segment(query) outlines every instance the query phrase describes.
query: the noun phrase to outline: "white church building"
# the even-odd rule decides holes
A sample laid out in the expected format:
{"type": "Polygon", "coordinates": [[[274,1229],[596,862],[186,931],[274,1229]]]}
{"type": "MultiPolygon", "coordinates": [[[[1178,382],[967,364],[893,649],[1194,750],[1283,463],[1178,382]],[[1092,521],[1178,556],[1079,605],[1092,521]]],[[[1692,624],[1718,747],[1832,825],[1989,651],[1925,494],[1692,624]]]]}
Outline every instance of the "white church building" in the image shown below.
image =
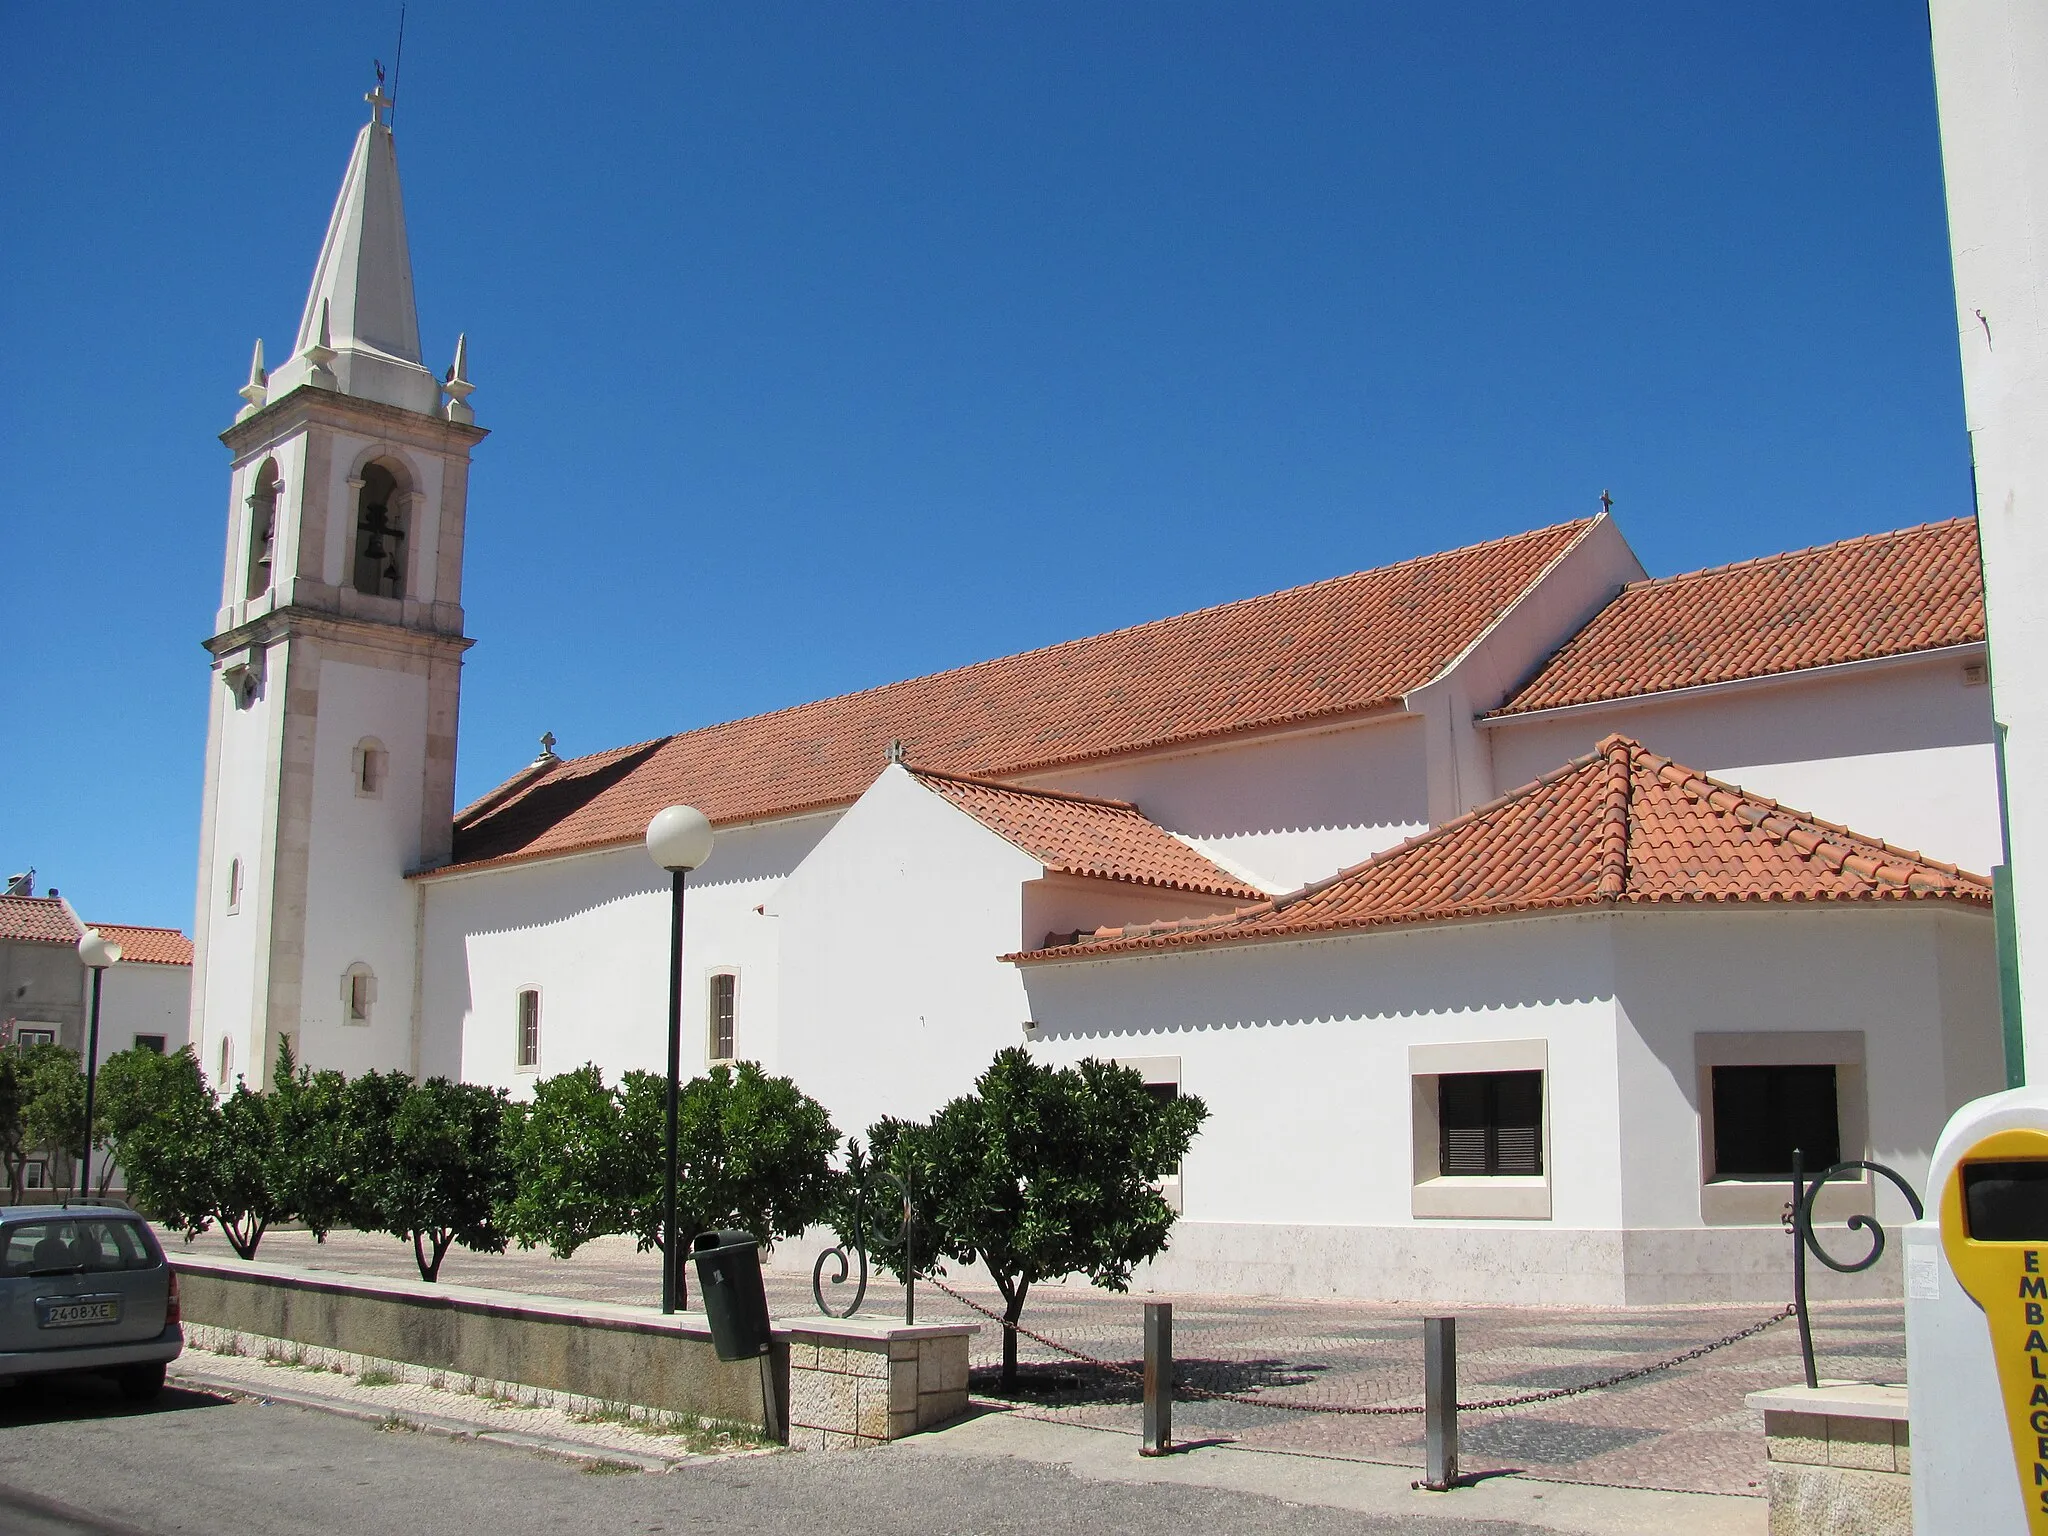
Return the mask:
{"type": "MultiPolygon", "coordinates": [[[[192,1034],[209,1074],[261,1083],[283,1037],[313,1066],[444,1074],[511,1088],[594,1060],[609,1073],[664,1064],[669,891],[640,844],[657,809],[692,803],[717,827],[713,857],[688,882],[685,1071],[740,1058],[792,1077],[855,1135],[880,1115],[924,1116],[967,1087],[997,1049],[1021,1042],[1048,1061],[1114,1057],[1212,1112],[1170,1193],[1183,1217],[1146,1281],[1160,1288],[1411,1299],[1605,1303],[1782,1297],[1788,1157],[1883,1160],[1917,1182],[1950,1110],[2005,1083],[1988,869],[2000,862],[2000,823],[1975,522],[1961,518],[1675,577],[1650,579],[1607,514],[837,698],[568,759],[544,751],[467,809],[454,806],[467,467],[478,442],[460,345],[445,379],[423,365],[391,129],[374,120],[358,136],[290,358],[267,376],[259,359],[226,442],[233,456],[198,883],[192,1034]]],[[[1897,1215],[1868,1181],[1842,1181],[1826,1210],[1897,1215]]]]}

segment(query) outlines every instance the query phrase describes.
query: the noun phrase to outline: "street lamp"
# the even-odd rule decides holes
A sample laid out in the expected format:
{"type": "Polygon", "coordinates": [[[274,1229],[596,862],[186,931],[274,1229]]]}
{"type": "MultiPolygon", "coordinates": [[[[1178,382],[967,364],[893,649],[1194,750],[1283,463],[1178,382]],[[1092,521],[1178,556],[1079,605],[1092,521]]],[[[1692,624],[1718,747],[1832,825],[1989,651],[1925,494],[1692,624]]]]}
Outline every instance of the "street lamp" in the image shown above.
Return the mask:
{"type": "Polygon", "coordinates": [[[668,1024],[668,1071],[665,1146],[662,1306],[663,1314],[675,1313],[681,1260],[676,1227],[678,1164],[678,1120],[680,1083],[684,897],[686,874],[704,864],[712,850],[713,836],[709,819],[693,807],[678,805],[658,811],[648,826],[644,843],[655,865],[670,872],[672,895],[668,1024]]]}
{"type": "Polygon", "coordinates": [[[121,960],[121,945],[103,938],[96,929],[86,929],[77,943],[79,958],[93,972],[89,1032],[86,1053],[86,1087],[82,1157],[79,1166],[78,1197],[83,1204],[89,1193],[92,1146],[97,1054],[102,983],[105,970],[121,960]]]}

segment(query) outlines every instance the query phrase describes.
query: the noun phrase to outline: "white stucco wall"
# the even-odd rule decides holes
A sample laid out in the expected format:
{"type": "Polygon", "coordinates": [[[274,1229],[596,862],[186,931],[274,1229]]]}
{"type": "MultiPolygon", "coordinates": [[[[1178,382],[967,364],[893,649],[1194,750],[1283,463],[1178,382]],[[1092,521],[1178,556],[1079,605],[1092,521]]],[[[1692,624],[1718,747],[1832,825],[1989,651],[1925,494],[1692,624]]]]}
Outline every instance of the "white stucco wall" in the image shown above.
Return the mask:
{"type": "MultiPolygon", "coordinates": [[[[523,1095],[533,1079],[594,1062],[614,1081],[624,1070],[665,1070],[670,908],[669,880],[637,845],[590,854],[420,880],[425,903],[422,1072],[503,1086],[523,1095]],[[542,992],[541,1061],[535,1071],[515,1067],[517,993],[529,986],[542,992]]],[[[683,1060],[685,1073],[699,1074],[707,1063],[708,975],[717,969],[737,971],[735,1050],[774,1069],[777,1047],[779,920],[758,911],[837,817],[812,816],[719,830],[710,862],[689,877],[685,905],[683,1060]]]]}
{"type": "Polygon", "coordinates": [[[1391,713],[1333,728],[1226,742],[1194,751],[1133,759],[1031,776],[1022,781],[1037,787],[1131,801],[1146,815],[1251,883],[1272,893],[1289,890],[1358,862],[1427,828],[1428,778],[1422,721],[1403,714],[1391,713]]]}
{"type": "Polygon", "coordinates": [[[2017,939],[2027,1060],[2048,1063],[2048,538],[2048,248],[2048,7],[2009,0],[1934,0],[1929,9],[1957,306],[1956,321],[1975,483],[1997,718],[2004,724],[2017,939]]]}
{"type": "Polygon", "coordinates": [[[1265,944],[1022,968],[1041,1058],[1064,1064],[1086,1057],[1178,1059],[1181,1090],[1204,1098],[1212,1115],[1183,1168],[1174,1248],[1147,1276],[1159,1288],[1543,1302],[1745,1299],[1783,1291],[1782,1236],[1774,1226],[1709,1226],[1704,1218],[1695,1032],[1857,1030],[1865,1036],[1869,1154],[1918,1177],[1948,1110],[1997,1070],[1997,1023],[1988,916],[1928,910],[1580,914],[1389,930],[1293,944],[1265,944]],[[1549,1218],[1457,1220],[1415,1216],[1410,1046],[1530,1040],[1546,1044],[1549,1218]]]}
{"type": "Polygon", "coordinates": [[[1590,749],[1607,734],[1622,733],[1685,765],[1856,831],[1983,873],[1998,861],[1999,829],[1989,689],[1965,681],[1966,659],[1982,660],[1973,650],[1968,659],[1950,652],[1920,661],[1820,670],[1735,688],[1641,697],[1610,706],[1492,722],[1488,728],[1496,782],[1506,792],[1590,749]]]}
{"type": "Polygon", "coordinates": [[[882,1114],[923,1118],[969,1087],[1000,1048],[1021,1042],[1029,1009],[1016,969],[996,959],[1024,942],[1021,891],[1043,867],[897,767],[891,767],[837,823],[769,903],[781,926],[781,1048],[774,1066],[824,1103],[841,1131],[860,1136],[882,1114]]]}
{"type": "Polygon", "coordinates": [[[260,1017],[266,981],[271,879],[277,809],[274,781],[285,684],[284,646],[271,648],[264,688],[246,708],[238,707],[228,689],[215,678],[209,692],[212,782],[194,929],[197,962],[190,978],[192,1023],[201,1064],[210,1077],[219,1077],[221,1040],[230,1041],[229,1081],[248,1066],[252,1023],[260,1017]],[[241,898],[234,912],[228,911],[230,868],[236,859],[241,863],[241,898]]]}
{"type": "Polygon", "coordinates": [[[139,1034],[163,1035],[166,1052],[175,1052],[187,1043],[192,974],[188,966],[147,963],[122,963],[107,970],[102,986],[101,1013],[98,1061],[133,1047],[139,1034]]]}
{"type": "Polygon", "coordinates": [[[424,676],[340,661],[323,657],[319,668],[298,1055],[306,1065],[356,1074],[372,1068],[405,1070],[411,1064],[416,895],[403,874],[417,859],[426,747],[427,688],[424,676]],[[341,977],[356,962],[370,966],[376,980],[368,1025],[347,1024],[341,977]],[[355,748],[372,737],[389,753],[384,788],[373,798],[355,793],[355,748]]]}

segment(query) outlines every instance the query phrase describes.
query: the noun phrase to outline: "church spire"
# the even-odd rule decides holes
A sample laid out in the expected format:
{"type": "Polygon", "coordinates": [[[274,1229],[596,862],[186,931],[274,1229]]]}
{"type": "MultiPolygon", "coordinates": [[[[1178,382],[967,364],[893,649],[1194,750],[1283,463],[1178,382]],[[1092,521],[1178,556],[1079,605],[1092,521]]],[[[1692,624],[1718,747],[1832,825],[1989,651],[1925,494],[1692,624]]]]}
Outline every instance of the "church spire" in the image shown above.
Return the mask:
{"type": "Polygon", "coordinates": [[[358,134],[330,220],[300,324],[292,363],[278,369],[272,388],[273,397],[306,380],[308,349],[332,347],[334,356],[330,366],[339,392],[434,415],[441,404],[438,382],[422,362],[406,227],[392,130],[384,118],[390,102],[381,85],[367,96],[372,116],[358,134]]]}

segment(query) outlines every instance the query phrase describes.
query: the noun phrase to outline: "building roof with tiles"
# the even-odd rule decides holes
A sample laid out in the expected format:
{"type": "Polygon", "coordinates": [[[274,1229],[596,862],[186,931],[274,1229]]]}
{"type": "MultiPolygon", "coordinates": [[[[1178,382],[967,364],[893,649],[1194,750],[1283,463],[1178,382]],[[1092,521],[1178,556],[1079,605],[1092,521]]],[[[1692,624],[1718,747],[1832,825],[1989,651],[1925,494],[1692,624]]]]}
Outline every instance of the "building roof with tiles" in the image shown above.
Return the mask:
{"type": "Polygon", "coordinates": [[[457,816],[451,868],[560,855],[636,842],[655,811],[675,802],[695,805],[720,825],[843,807],[868,788],[894,740],[911,762],[943,772],[991,778],[1386,708],[1443,672],[1599,521],[1590,518],[957,669],[566,761],[544,757],[457,816]]]}
{"type": "Polygon", "coordinates": [[[122,947],[122,964],[134,963],[189,967],[193,962],[193,941],[179,930],[131,925],[102,923],[93,925],[105,939],[122,947]]]}
{"type": "Polygon", "coordinates": [[[1150,950],[1308,938],[1351,930],[1549,910],[1623,905],[1945,901],[1989,909],[1990,881],[1808,816],[1701,775],[1616,734],[1593,751],[1524,787],[1302,891],[1219,915],[1076,934],[1073,942],[1004,957],[1019,962],[1067,961],[1150,950]]]}
{"type": "Polygon", "coordinates": [[[68,904],[58,897],[0,896],[0,940],[76,944],[83,931],[68,904]]]}
{"type": "Polygon", "coordinates": [[[921,783],[1055,872],[1156,886],[1255,901],[1263,895],[1149,819],[1127,802],[1009,786],[984,780],[910,769],[921,783]]]}
{"type": "Polygon", "coordinates": [[[1906,654],[1985,640],[1986,628],[1975,519],[1964,517],[1706,570],[1630,584],[1542,667],[1493,718],[1906,654]]]}
{"type": "MultiPolygon", "coordinates": [[[[57,897],[0,896],[0,941],[8,940],[76,945],[87,925],[82,924],[66,901],[57,897]]],[[[193,942],[179,930],[131,925],[102,923],[91,925],[105,938],[122,946],[122,962],[190,966],[193,959],[193,942]]]]}

